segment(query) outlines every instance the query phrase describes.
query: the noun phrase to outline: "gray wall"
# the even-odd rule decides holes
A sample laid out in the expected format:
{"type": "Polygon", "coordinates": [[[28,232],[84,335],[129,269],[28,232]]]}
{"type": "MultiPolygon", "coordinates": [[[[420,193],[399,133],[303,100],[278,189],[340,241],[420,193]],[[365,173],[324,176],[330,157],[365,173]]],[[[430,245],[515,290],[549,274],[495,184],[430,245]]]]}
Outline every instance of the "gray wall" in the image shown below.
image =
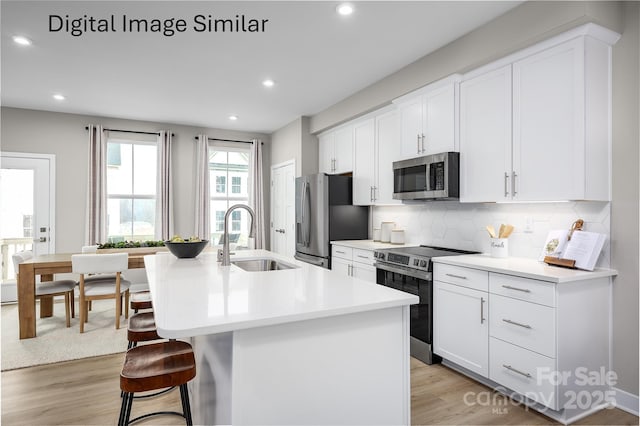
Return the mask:
{"type": "Polygon", "coordinates": [[[640,46],[638,35],[638,2],[548,2],[538,1],[525,3],[493,21],[317,114],[310,118],[310,131],[316,133],[361,115],[389,103],[395,98],[455,72],[465,72],[583,23],[595,22],[621,33],[623,37],[613,49],[613,194],[611,223],[612,265],[620,272],[613,285],[613,367],[619,378],[617,387],[638,396],[638,334],[639,236],[638,121],[638,53],[640,46]]]}
{"type": "MultiPolygon", "coordinates": [[[[172,124],[148,122],[2,107],[1,112],[1,143],[0,147],[1,151],[52,154],[56,155],[56,252],[71,252],[78,251],[84,242],[87,167],[88,163],[88,133],[84,127],[90,124],[100,124],[109,128],[144,131],[169,130],[175,134],[173,148],[175,205],[175,232],[184,235],[192,235],[194,229],[195,205],[194,190],[195,177],[193,172],[195,159],[194,140],[196,135],[203,133],[211,137],[240,140],[260,139],[264,141],[264,151],[263,166],[266,174],[264,182],[270,182],[270,139],[269,135],[184,126],[172,124]]],[[[268,216],[269,185],[265,184],[266,210],[268,216]]],[[[266,231],[267,241],[270,233],[266,231]]],[[[270,223],[267,216],[265,223],[270,223]]]]}
{"type": "Polygon", "coordinates": [[[317,173],[318,169],[318,138],[314,135],[310,133],[310,121],[309,117],[299,117],[299,118],[279,129],[271,135],[271,165],[283,163],[294,158],[296,167],[296,176],[307,175],[317,173]]]}

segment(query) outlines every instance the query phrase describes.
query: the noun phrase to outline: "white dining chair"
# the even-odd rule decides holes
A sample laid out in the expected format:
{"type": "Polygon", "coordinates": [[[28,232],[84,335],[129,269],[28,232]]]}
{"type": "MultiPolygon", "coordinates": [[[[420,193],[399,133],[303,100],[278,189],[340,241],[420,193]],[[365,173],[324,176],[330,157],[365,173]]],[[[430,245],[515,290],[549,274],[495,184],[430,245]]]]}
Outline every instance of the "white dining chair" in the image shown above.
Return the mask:
{"type": "MultiPolygon", "coordinates": [[[[70,327],[70,318],[75,317],[74,300],[74,289],[76,285],[76,282],[72,280],[58,280],[54,281],[47,281],[36,284],[35,291],[35,298],[39,299],[43,297],[65,296],[65,305],[66,327],[70,327]]],[[[11,255],[16,273],[17,278],[19,274],[19,264],[23,263],[33,258],[33,251],[23,251],[11,255]]]]}
{"type": "Polygon", "coordinates": [[[124,308],[125,318],[128,318],[129,290],[131,283],[120,276],[122,271],[128,269],[128,253],[109,253],[107,254],[76,254],[71,256],[72,266],[72,272],[80,275],[79,286],[80,326],[80,332],[84,334],[84,325],[88,320],[88,303],[94,300],[108,299],[113,298],[115,302],[116,317],[115,324],[116,329],[120,329],[120,317],[122,313],[123,296],[125,304],[124,308]],[[100,279],[87,280],[87,274],[106,274],[100,279]],[[111,279],[107,278],[110,273],[114,277],[111,279]]]}

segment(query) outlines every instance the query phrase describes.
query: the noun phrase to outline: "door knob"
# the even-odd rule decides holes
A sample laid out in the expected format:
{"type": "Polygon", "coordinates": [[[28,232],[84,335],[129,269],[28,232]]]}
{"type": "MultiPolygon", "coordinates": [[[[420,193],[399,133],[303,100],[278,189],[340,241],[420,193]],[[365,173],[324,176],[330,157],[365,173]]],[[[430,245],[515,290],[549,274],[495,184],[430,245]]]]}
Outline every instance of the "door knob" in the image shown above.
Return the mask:
{"type": "Polygon", "coordinates": [[[47,240],[47,238],[45,237],[41,237],[37,239],[33,239],[34,242],[46,242],[47,240]]]}

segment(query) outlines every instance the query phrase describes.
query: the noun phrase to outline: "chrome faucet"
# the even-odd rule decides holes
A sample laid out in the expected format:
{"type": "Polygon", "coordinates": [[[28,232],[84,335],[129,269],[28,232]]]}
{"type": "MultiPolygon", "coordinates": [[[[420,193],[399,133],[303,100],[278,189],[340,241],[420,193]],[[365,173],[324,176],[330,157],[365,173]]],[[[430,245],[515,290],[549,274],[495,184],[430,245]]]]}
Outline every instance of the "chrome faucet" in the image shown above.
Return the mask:
{"type": "Polygon", "coordinates": [[[253,210],[248,205],[240,204],[235,204],[229,208],[225,214],[224,219],[223,247],[222,252],[222,266],[229,266],[230,264],[229,234],[228,231],[228,220],[232,211],[238,208],[242,208],[248,211],[251,218],[251,221],[249,237],[254,239],[255,235],[255,214],[253,210]]]}

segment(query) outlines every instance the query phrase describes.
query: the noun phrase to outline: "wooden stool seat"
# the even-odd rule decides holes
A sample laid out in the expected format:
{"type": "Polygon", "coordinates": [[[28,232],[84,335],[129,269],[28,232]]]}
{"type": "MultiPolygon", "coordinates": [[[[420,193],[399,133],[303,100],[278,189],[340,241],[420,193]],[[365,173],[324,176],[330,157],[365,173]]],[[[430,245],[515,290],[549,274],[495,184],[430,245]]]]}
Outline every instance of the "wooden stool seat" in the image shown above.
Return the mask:
{"type": "Polygon", "coordinates": [[[136,346],[136,342],[143,342],[161,339],[162,338],[158,335],[153,312],[143,312],[141,313],[136,313],[130,317],[128,325],[128,339],[130,347],[136,346]]]}
{"type": "Polygon", "coordinates": [[[149,309],[153,308],[150,293],[149,291],[140,291],[142,292],[131,293],[130,298],[130,308],[136,312],[141,309],[149,309]]]}
{"type": "Polygon", "coordinates": [[[192,424],[187,384],[196,375],[196,370],[194,353],[190,344],[185,342],[172,340],[140,346],[131,349],[126,352],[124,364],[120,376],[120,388],[124,392],[118,425],[125,425],[150,416],[161,414],[174,414],[184,417],[188,425],[192,424]],[[135,393],[161,389],[175,386],[180,386],[183,413],[169,412],[162,412],[146,414],[130,421],[131,407],[135,393]]]}

